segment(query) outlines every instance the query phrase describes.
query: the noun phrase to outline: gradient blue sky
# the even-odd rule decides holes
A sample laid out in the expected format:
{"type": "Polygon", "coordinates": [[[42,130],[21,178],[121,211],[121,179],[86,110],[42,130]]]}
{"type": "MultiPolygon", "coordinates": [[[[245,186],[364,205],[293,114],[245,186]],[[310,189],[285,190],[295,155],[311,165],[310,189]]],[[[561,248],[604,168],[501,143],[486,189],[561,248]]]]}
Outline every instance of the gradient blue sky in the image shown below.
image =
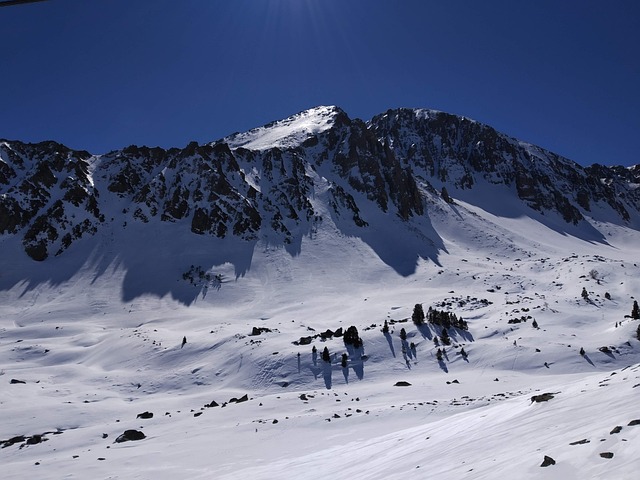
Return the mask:
{"type": "Polygon", "coordinates": [[[630,165],[640,163],[636,145],[640,135],[640,2],[624,0],[609,2],[585,0],[552,1],[310,0],[51,0],[40,3],[0,8],[0,138],[34,141],[51,139],[98,154],[132,144],[169,147],[186,145],[190,141],[207,142],[275,120],[317,105],[339,105],[352,117],[367,119],[392,107],[432,108],[471,117],[518,138],[545,147],[586,166],[592,163],[630,165]]]}

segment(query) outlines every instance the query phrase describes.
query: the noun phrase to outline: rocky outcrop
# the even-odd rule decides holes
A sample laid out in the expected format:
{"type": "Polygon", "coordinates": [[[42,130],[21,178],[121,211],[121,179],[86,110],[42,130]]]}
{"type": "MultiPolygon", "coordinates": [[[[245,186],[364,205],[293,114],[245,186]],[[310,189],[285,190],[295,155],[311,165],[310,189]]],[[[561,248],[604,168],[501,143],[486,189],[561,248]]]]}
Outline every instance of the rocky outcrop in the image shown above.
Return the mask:
{"type": "Polygon", "coordinates": [[[388,215],[407,223],[429,215],[426,205],[439,202],[454,205],[459,192],[470,192],[481,183],[512,188],[514,200],[540,212],[556,212],[567,224],[576,224],[596,210],[626,223],[640,214],[640,165],[630,168],[595,165],[585,168],[548,151],[501,134],[490,127],[463,117],[427,110],[396,109],[377,116],[367,123],[352,118],[337,107],[320,107],[204,146],[193,142],[183,148],[166,149],[132,146],[97,157],[53,142],[33,144],[0,140],[0,235],[17,235],[30,258],[40,261],[61,254],[79,240],[92,236],[110,225],[175,224],[187,234],[252,241],[265,238],[271,243],[291,245],[312,232],[316,223],[323,220],[312,204],[317,195],[326,192],[330,215],[348,233],[380,228],[380,219],[388,215]]]}

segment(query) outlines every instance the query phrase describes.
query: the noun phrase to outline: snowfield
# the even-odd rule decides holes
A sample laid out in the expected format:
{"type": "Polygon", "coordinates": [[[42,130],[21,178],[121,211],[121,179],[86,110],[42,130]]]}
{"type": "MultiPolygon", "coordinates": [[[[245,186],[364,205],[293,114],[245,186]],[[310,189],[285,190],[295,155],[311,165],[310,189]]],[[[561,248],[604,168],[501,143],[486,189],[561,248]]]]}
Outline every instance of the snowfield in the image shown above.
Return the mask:
{"type": "MultiPolygon", "coordinates": [[[[283,479],[325,474],[335,479],[444,478],[636,478],[640,440],[638,400],[640,393],[640,346],[636,334],[639,322],[629,318],[634,298],[640,297],[640,233],[622,226],[599,224],[607,243],[589,241],[554,231],[528,216],[498,217],[459,199],[454,216],[433,207],[429,216],[445,247],[435,260],[415,259],[415,272],[402,276],[393,266],[393,244],[384,262],[363,240],[341,234],[328,216],[295,256],[266,242],[256,243],[244,271],[229,263],[199,265],[210,276],[185,278],[184,251],[158,248],[156,264],[143,263],[125,270],[117,258],[134,256],[137,247],[150,239],[117,233],[79,244],[77,249],[93,249],[88,262],[78,268],[73,253],[48,260],[46,277],[22,252],[3,259],[0,336],[0,456],[4,478],[154,478],[283,479]],[[468,322],[468,332],[451,329],[452,344],[438,363],[433,339],[440,331],[433,325],[417,329],[410,319],[416,303],[457,314],[468,322]],[[355,325],[365,345],[341,366],[341,354],[348,351],[341,338],[312,338],[312,343],[302,345],[301,338],[355,325]],[[194,291],[195,302],[187,304],[167,293],[153,293],[158,274],[174,273],[176,283],[194,291]],[[143,432],[145,439],[115,442],[127,429],[143,432]],[[135,280],[146,285],[136,295],[127,290],[135,280]],[[415,348],[403,351],[400,328],[415,348]],[[325,345],[333,358],[329,365],[320,358],[325,345]],[[546,455],[556,464],[540,467],[546,455]],[[389,321],[389,335],[381,332],[385,320],[389,321]],[[546,402],[531,398],[548,392],[546,402]],[[104,251],[122,252],[109,258],[104,251]]],[[[235,248],[220,239],[193,245],[176,235],[174,244],[214,251],[235,248]]],[[[5,249],[12,252],[12,238],[3,239],[5,249]]]]}

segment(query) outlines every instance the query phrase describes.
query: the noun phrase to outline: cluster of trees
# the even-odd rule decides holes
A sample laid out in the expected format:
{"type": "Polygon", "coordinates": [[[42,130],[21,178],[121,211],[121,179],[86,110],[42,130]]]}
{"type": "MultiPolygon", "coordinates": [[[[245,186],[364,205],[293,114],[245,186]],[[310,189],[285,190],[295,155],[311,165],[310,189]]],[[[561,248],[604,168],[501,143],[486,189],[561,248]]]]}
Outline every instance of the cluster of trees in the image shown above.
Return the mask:
{"type": "Polygon", "coordinates": [[[468,324],[462,317],[458,318],[455,313],[449,312],[447,311],[434,309],[430,306],[425,316],[425,314],[421,304],[416,304],[412,316],[412,321],[418,326],[424,324],[425,320],[430,323],[441,326],[445,329],[453,327],[462,330],[468,330],[468,324]]]}
{"type": "MultiPolygon", "coordinates": [[[[359,348],[363,346],[363,342],[359,335],[357,328],[354,326],[350,326],[343,335],[342,334],[345,345],[352,345],[355,349],[359,348]]],[[[327,347],[325,347],[321,355],[322,360],[327,363],[331,363],[331,355],[327,347]]],[[[341,357],[341,364],[343,368],[346,368],[348,360],[348,353],[343,353],[341,357]]],[[[315,346],[312,347],[312,352],[314,355],[317,354],[317,350],[315,346]]]]}
{"type": "Polygon", "coordinates": [[[350,326],[344,334],[343,339],[345,345],[351,345],[355,348],[359,348],[363,346],[363,342],[359,335],[357,328],[354,326],[350,326]]]}

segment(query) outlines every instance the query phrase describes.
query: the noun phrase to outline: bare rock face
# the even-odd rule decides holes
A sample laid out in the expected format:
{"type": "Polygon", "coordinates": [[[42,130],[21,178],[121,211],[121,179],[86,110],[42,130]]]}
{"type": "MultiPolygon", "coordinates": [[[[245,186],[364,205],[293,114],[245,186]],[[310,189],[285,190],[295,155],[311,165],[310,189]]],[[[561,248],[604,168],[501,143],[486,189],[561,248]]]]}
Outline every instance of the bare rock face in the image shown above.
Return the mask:
{"type": "Polygon", "coordinates": [[[0,140],[0,235],[17,235],[27,256],[41,262],[53,255],[60,255],[82,239],[94,237],[100,231],[112,232],[115,226],[128,228],[132,225],[154,224],[160,236],[174,224],[189,234],[219,238],[233,237],[249,243],[267,237],[271,243],[299,246],[301,238],[310,234],[322,219],[313,206],[318,188],[325,192],[330,214],[341,229],[351,234],[378,228],[375,220],[389,215],[407,224],[428,216],[427,204],[455,204],[456,197],[471,191],[481,183],[512,188],[513,201],[541,213],[552,212],[569,224],[578,224],[596,206],[605,207],[621,222],[628,222],[631,212],[640,212],[640,166],[628,168],[595,165],[585,168],[544,149],[518,141],[471,119],[429,110],[395,109],[374,117],[370,122],[353,119],[337,107],[319,107],[261,128],[204,145],[193,142],[182,148],[167,149],[132,146],[97,157],[50,141],[36,144],[0,140]],[[292,128],[300,115],[318,120],[323,126],[313,131],[287,131],[284,139],[251,143],[246,138],[287,126],[292,128]]]}

